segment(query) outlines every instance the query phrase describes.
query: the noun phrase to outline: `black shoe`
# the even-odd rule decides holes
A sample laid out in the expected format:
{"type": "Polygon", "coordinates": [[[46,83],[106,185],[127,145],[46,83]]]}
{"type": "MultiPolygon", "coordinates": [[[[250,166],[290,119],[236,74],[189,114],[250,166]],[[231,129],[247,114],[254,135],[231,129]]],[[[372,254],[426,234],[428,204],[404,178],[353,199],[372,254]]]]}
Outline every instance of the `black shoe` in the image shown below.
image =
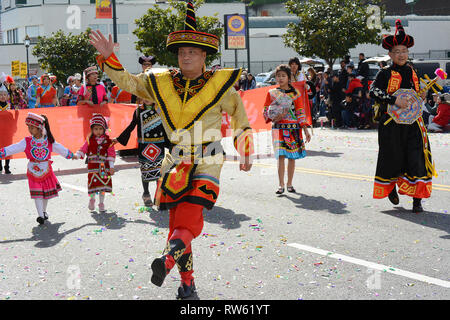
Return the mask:
{"type": "Polygon", "coordinates": [[[194,280],[191,280],[191,285],[188,286],[187,284],[183,283],[178,289],[178,295],[175,297],[179,300],[183,300],[185,299],[194,298],[196,295],[196,289],[195,285],[194,280]]]}
{"type": "Polygon", "coordinates": [[[399,204],[399,197],[397,193],[395,186],[393,190],[392,190],[388,196],[389,199],[392,204],[397,205],[399,204]]]}
{"type": "Polygon", "coordinates": [[[279,187],[277,191],[276,190],[276,194],[283,194],[284,192],[284,188],[283,187],[279,187]]]}
{"type": "Polygon", "coordinates": [[[163,257],[161,258],[156,258],[152,263],[151,268],[153,272],[153,274],[151,278],[151,282],[157,286],[161,286],[162,285],[167,274],[167,271],[165,265],[165,258],[163,257]]]}
{"type": "Polygon", "coordinates": [[[151,196],[150,194],[146,194],[144,193],[142,197],[143,201],[144,201],[144,205],[147,207],[151,207],[153,206],[153,202],[152,201],[151,196]]]}
{"type": "Polygon", "coordinates": [[[413,205],[412,212],[415,213],[420,213],[424,211],[422,206],[421,203],[421,199],[419,198],[413,198],[413,205]]]}
{"type": "Polygon", "coordinates": [[[288,192],[292,193],[296,193],[296,191],[293,186],[288,186],[287,189],[288,192]]]}
{"type": "Polygon", "coordinates": [[[11,174],[11,170],[10,172],[9,167],[5,167],[5,174],[11,174]]]}
{"type": "Polygon", "coordinates": [[[41,225],[43,225],[45,221],[44,218],[40,217],[39,217],[35,220],[41,225]]]}
{"type": "Polygon", "coordinates": [[[44,214],[44,220],[48,220],[48,214],[46,212],[42,213],[44,214]]]}

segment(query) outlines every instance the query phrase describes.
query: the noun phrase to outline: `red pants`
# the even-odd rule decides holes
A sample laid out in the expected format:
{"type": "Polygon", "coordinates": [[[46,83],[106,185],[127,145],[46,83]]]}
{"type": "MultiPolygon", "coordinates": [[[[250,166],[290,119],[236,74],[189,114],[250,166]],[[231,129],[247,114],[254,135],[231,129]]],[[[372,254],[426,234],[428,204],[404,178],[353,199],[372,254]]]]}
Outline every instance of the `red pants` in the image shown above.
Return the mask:
{"type": "Polygon", "coordinates": [[[186,229],[190,231],[195,238],[200,235],[204,225],[203,218],[203,206],[186,202],[182,202],[175,207],[170,209],[169,224],[169,232],[168,239],[170,239],[175,229],[186,229]]]}

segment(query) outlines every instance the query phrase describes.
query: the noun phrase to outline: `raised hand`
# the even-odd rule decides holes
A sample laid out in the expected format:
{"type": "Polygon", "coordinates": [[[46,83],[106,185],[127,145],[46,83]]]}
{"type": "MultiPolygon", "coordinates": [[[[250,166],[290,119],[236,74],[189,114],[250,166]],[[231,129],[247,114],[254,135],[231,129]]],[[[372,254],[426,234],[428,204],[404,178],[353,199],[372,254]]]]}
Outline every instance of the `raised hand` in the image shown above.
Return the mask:
{"type": "Polygon", "coordinates": [[[90,38],[90,42],[105,59],[109,58],[110,56],[113,52],[115,45],[113,41],[110,33],[108,39],[106,39],[104,35],[98,30],[96,31],[92,30],[89,36],[90,38]]]}

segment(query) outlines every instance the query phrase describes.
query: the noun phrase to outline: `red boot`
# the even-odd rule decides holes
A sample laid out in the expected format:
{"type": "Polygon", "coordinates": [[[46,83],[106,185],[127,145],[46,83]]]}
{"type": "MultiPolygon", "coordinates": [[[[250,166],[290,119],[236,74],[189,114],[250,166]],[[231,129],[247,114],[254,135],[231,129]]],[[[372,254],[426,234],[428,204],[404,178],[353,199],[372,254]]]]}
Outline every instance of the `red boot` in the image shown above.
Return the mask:
{"type": "Polygon", "coordinates": [[[181,278],[181,284],[178,290],[178,294],[176,298],[181,300],[182,299],[186,299],[193,298],[196,293],[196,289],[194,281],[193,272],[194,272],[193,267],[193,255],[190,246],[183,255],[178,261],[177,264],[181,278]]]}
{"type": "Polygon", "coordinates": [[[182,256],[185,251],[187,246],[190,247],[190,244],[194,236],[186,229],[175,229],[168,242],[168,246],[165,251],[167,250],[167,254],[159,258],[157,258],[153,261],[151,266],[153,273],[151,280],[152,283],[158,286],[161,286],[165,278],[170,271],[176,263],[182,256]]]}

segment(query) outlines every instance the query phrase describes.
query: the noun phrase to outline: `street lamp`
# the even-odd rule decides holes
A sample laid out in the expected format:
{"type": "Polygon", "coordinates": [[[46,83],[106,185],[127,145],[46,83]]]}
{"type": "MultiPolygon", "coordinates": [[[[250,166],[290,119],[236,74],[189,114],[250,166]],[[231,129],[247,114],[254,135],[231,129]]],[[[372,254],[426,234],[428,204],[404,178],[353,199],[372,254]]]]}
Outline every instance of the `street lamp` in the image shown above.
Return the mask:
{"type": "Polygon", "coordinates": [[[250,58],[250,45],[249,26],[249,12],[250,0],[244,0],[245,8],[246,23],[245,21],[246,29],[246,34],[247,52],[248,71],[248,73],[251,73],[251,69],[250,67],[251,63],[250,58]]]}
{"type": "Polygon", "coordinates": [[[30,39],[28,35],[27,34],[24,40],[24,44],[26,48],[27,71],[27,81],[29,81],[29,58],[28,51],[30,44],[30,39]]]}

